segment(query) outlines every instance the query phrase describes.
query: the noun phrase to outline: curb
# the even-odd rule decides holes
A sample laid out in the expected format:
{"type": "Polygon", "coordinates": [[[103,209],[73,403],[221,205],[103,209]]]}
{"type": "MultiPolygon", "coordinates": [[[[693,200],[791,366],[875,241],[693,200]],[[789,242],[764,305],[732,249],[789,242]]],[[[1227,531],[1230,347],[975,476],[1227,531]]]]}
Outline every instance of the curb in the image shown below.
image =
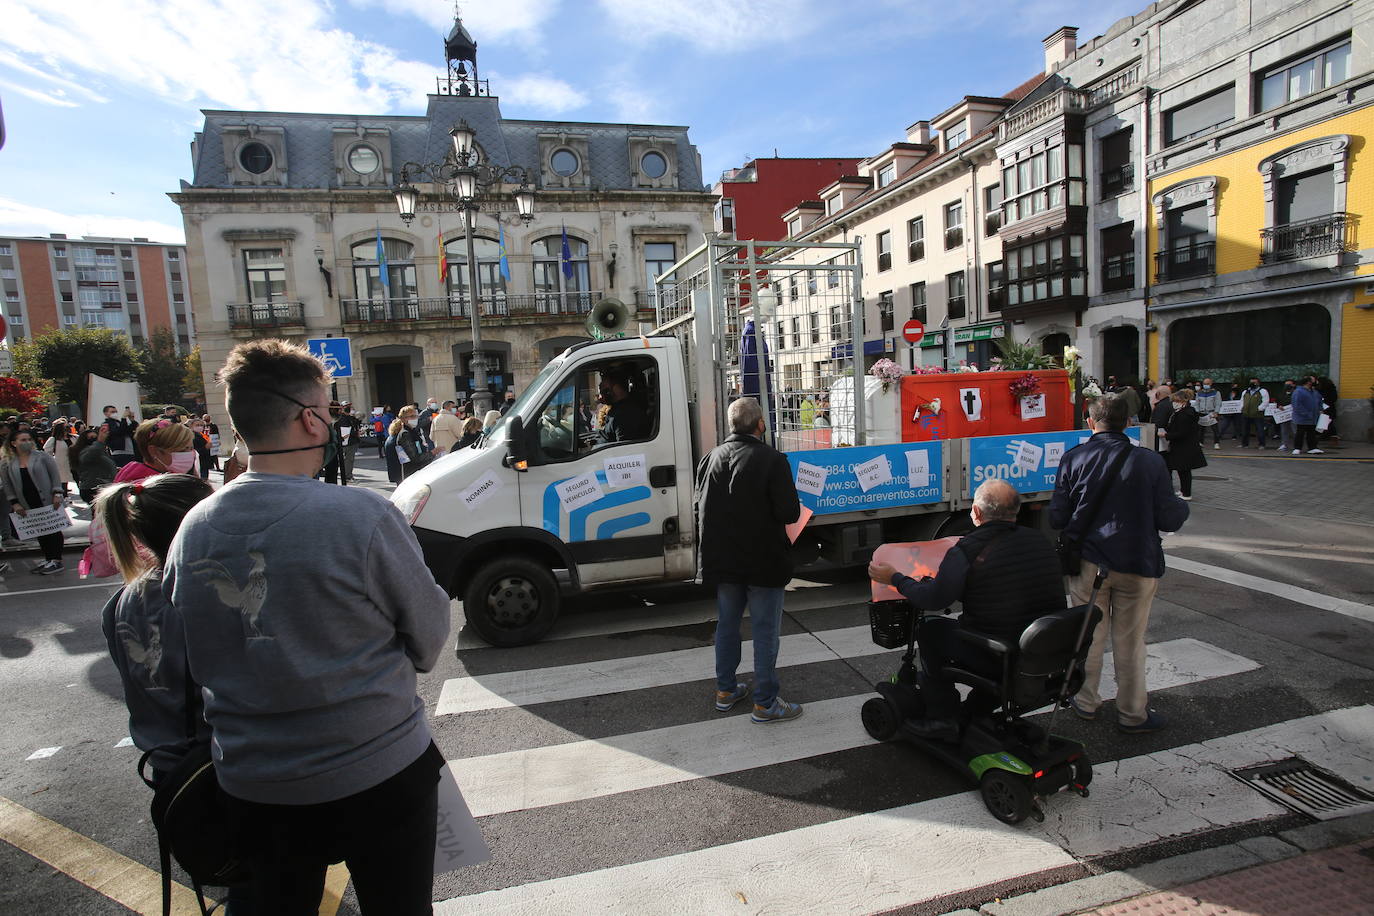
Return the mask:
{"type": "Polygon", "coordinates": [[[1062,916],[1113,904],[1241,870],[1361,841],[1374,836],[1374,813],[1366,813],[1281,831],[1272,836],[1258,836],[1228,844],[1162,859],[1135,867],[1080,879],[1060,885],[986,903],[976,908],[966,908],[948,912],[943,916],[1062,916]]]}

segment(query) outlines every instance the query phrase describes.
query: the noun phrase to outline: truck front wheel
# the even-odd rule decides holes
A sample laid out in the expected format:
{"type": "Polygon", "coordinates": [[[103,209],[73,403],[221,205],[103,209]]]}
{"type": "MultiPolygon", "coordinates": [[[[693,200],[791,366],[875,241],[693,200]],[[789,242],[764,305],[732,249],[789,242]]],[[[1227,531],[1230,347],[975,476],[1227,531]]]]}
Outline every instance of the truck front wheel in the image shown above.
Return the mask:
{"type": "Polygon", "coordinates": [[[557,583],[551,572],[533,560],[518,556],[491,560],[480,567],[467,583],[463,593],[463,603],[466,620],[482,639],[494,646],[505,647],[524,645],[538,641],[550,630],[559,613],[560,597],[557,583]]]}

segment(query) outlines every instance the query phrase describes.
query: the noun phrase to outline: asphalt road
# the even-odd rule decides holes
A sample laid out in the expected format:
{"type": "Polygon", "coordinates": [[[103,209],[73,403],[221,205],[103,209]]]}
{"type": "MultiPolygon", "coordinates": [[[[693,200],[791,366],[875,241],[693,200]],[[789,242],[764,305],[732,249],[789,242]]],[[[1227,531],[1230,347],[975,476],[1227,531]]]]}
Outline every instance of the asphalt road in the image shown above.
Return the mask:
{"type": "MultiPolygon", "coordinates": [[[[908,746],[875,744],[857,726],[859,705],[897,666],[897,655],[866,644],[866,583],[851,575],[796,582],[787,602],[781,675],[784,697],[808,706],[798,722],[752,726],[744,704],[725,717],[711,707],[711,597],[691,585],[573,600],[552,640],[512,651],[483,648],[461,631],[461,605],[453,604],[455,647],[420,684],[438,738],[493,850],[493,861],[435,880],[436,912],[943,912],[1100,870],[1281,829],[1302,820],[1224,775],[1234,766],[1297,753],[1371,789],[1374,691],[1374,541],[1371,536],[1374,461],[1286,461],[1243,455],[1232,448],[1199,474],[1189,525],[1164,543],[1170,558],[1194,564],[1164,577],[1150,625],[1157,683],[1151,702],[1171,723],[1156,735],[1122,736],[1110,726],[1059,715],[1055,730],[1083,741],[1097,765],[1093,796],[1052,798],[1044,825],[997,826],[954,772],[908,746]]],[[[0,586],[0,806],[0,913],[109,914],[131,912],[90,885],[118,897],[158,862],[147,810],[150,793],[136,777],[118,679],[107,657],[98,615],[113,586],[79,582],[72,573],[40,580],[16,569],[0,586]],[[138,864],[116,868],[102,848],[138,864]]],[[[337,912],[357,912],[349,891],[337,912]]]]}

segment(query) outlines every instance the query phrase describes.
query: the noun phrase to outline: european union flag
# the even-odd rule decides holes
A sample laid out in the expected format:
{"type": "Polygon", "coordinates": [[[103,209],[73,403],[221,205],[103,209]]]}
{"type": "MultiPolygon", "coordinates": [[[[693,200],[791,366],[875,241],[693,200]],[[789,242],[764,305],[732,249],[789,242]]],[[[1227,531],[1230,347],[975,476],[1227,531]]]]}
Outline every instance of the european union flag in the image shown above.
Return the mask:
{"type": "Polygon", "coordinates": [[[560,260],[564,277],[568,279],[572,279],[574,275],[571,252],[565,225],[562,228],[561,251],[560,260]]]}

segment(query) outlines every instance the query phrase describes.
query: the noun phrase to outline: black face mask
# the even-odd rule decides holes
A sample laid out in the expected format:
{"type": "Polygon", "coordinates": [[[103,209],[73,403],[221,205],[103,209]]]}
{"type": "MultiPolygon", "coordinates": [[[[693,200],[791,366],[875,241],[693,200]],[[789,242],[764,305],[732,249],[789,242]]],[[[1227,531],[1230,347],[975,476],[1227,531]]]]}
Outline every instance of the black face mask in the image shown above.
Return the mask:
{"type": "MultiPolygon", "coordinates": [[[[250,455],[262,455],[285,454],[323,448],[324,452],[321,466],[315,473],[327,466],[334,460],[337,449],[337,445],[332,434],[329,434],[325,442],[307,446],[263,451],[250,448],[250,455]]],[[[313,408],[282,392],[266,388],[254,390],[260,390],[288,400],[305,410],[309,410],[329,429],[330,425],[329,421],[319,415],[313,408]]]]}

